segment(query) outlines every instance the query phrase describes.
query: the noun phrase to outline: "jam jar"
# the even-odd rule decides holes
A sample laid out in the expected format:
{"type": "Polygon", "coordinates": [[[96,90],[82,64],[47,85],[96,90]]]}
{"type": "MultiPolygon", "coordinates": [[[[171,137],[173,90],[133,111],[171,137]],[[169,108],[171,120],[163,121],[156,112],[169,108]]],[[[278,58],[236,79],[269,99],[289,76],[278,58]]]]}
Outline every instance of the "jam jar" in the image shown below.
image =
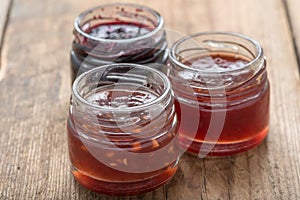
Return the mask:
{"type": "Polygon", "coordinates": [[[170,82],[165,74],[152,68],[135,64],[118,63],[97,67],[81,74],[73,83],[70,110],[67,124],[69,155],[71,163],[71,170],[76,180],[87,188],[100,193],[120,196],[135,195],[151,191],[161,186],[170,180],[175,173],[180,155],[180,150],[178,142],[178,128],[173,95],[170,82]]]}
{"type": "Polygon", "coordinates": [[[261,45],[256,41],[244,35],[227,32],[206,32],[189,35],[177,40],[171,48],[169,56],[169,65],[170,69],[169,76],[175,95],[175,99],[176,111],[178,115],[179,127],[179,134],[180,146],[192,154],[197,154],[201,157],[208,155],[213,155],[217,156],[228,155],[245,151],[261,143],[268,133],[269,127],[269,93],[270,89],[266,68],[266,62],[261,45]]]}
{"type": "Polygon", "coordinates": [[[164,30],[164,21],[160,14],[154,10],[144,6],[126,3],[116,3],[112,4],[107,4],[96,7],[83,12],[75,19],[73,32],[74,38],[70,55],[71,61],[72,76],[73,81],[77,75],[98,66],[114,63],[128,63],[145,64],[152,63],[165,64],[168,56],[166,49],[167,47],[166,34],[164,30]]]}

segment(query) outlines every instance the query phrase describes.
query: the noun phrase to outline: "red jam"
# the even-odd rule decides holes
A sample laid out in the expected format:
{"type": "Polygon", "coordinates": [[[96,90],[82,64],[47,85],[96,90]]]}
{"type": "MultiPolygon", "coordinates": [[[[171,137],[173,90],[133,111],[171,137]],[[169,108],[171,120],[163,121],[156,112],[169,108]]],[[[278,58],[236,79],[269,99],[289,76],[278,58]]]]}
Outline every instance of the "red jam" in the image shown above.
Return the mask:
{"type": "Polygon", "coordinates": [[[151,191],[161,186],[170,180],[177,170],[177,166],[179,154],[177,132],[178,129],[173,98],[170,91],[166,97],[169,99],[167,105],[160,105],[160,101],[153,105],[151,103],[158,100],[162,91],[159,86],[143,86],[136,84],[143,81],[138,80],[139,77],[133,74],[137,79],[121,78],[121,82],[116,80],[118,70],[108,73],[108,78],[103,83],[93,82],[95,78],[89,79],[81,79],[81,81],[86,80],[85,84],[77,84],[83,87],[81,96],[89,105],[83,104],[78,99],[74,93],[67,126],[68,136],[69,155],[72,166],[72,172],[77,181],[87,188],[97,192],[105,194],[122,196],[135,195],[151,191]],[[142,107],[149,104],[153,106],[148,107],[142,107]],[[113,85],[111,81],[117,81],[113,85]],[[124,83],[129,80],[130,84],[124,83]]]}
{"type": "MultiPolygon", "coordinates": [[[[256,74],[251,70],[232,76],[232,80],[239,82],[244,80],[247,82],[236,88],[226,88],[222,90],[207,91],[199,89],[193,89],[195,97],[199,104],[195,105],[178,100],[175,101],[179,122],[180,143],[188,152],[196,154],[221,155],[228,155],[245,151],[261,143],[268,133],[269,127],[269,85],[265,71],[262,70],[256,74]],[[213,94],[225,93],[224,98],[220,100],[213,94]],[[213,145],[213,149],[206,149],[206,144],[213,145]],[[224,120],[219,120],[214,116],[223,116],[224,120]],[[247,79],[250,73],[254,76],[248,81],[247,79]],[[216,138],[211,140],[208,138],[216,138]],[[223,128],[219,129],[220,125],[223,128]]],[[[217,71],[223,72],[242,69],[250,60],[235,54],[218,53],[203,57],[195,57],[180,61],[189,67],[210,72],[217,71]]],[[[187,99],[191,98],[182,92],[186,90],[179,83],[171,79],[176,96],[187,99]]]]}

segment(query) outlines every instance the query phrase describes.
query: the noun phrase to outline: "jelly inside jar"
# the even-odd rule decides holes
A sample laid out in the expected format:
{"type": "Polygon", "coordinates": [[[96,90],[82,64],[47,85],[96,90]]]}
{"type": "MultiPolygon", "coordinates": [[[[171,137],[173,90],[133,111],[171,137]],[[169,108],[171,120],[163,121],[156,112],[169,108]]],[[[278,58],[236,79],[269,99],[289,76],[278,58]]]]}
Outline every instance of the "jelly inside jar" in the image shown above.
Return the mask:
{"type": "Polygon", "coordinates": [[[81,38],[75,35],[75,40],[73,43],[71,54],[71,58],[72,80],[75,80],[76,76],[95,67],[111,63],[134,63],[141,64],[156,63],[165,64],[167,59],[167,52],[166,50],[167,46],[165,34],[155,35],[149,35],[144,38],[139,37],[146,35],[155,29],[154,27],[140,23],[134,23],[119,21],[114,22],[100,23],[93,26],[83,25],[82,30],[90,36],[81,38]],[[104,39],[99,41],[98,39],[104,39]],[[129,40],[131,39],[137,39],[135,40],[129,40]],[[105,41],[109,39],[109,42],[105,41]]]}
{"type": "MultiPolygon", "coordinates": [[[[153,119],[153,113],[147,109],[142,112],[128,112],[127,115],[107,112],[98,114],[97,116],[89,115],[80,116],[71,114],[68,123],[68,137],[70,158],[72,165],[72,172],[77,180],[84,186],[97,192],[112,195],[134,195],[147,192],[159,187],[164,184],[175,174],[177,167],[178,152],[176,150],[176,137],[177,127],[173,126],[173,120],[166,123],[160,126],[161,121],[165,121],[162,116],[158,115],[153,119]],[[145,153],[145,158],[137,160],[135,156],[130,157],[131,153],[145,153]],[[79,128],[75,128],[74,122],[83,124],[79,128]]],[[[110,85],[104,86],[90,92],[84,96],[87,101],[103,108],[119,109],[132,108],[146,104],[155,100],[158,98],[158,94],[146,88],[139,86],[138,88],[133,85],[127,84],[119,84],[118,86],[110,85]]]]}
{"type": "MultiPolygon", "coordinates": [[[[175,102],[176,109],[178,116],[180,126],[179,127],[180,140],[181,146],[189,152],[194,154],[223,155],[228,155],[245,151],[261,143],[267,134],[269,127],[269,85],[264,72],[256,74],[239,88],[219,90],[225,94],[224,98],[218,99],[211,96],[217,94],[219,91],[211,91],[194,88],[192,93],[193,97],[188,97],[183,93],[184,89],[178,82],[171,80],[176,96],[179,97],[175,102]],[[187,103],[195,100],[199,103],[187,103]],[[184,97],[184,101],[179,100],[184,97]]],[[[190,67],[196,69],[206,72],[223,72],[241,69],[245,72],[232,76],[232,81],[244,81],[249,75],[253,75],[253,71],[244,69],[245,65],[249,63],[249,59],[239,55],[226,53],[214,53],[207,56],[197,56],[187,59],[182,59],[181,62],[190,67]]],[[[192,76],[183,73],[181,77],[187,78],[192,76]]]]}
{"type": "Polygon", "coordinates": [[[146,34],[150,32],[151,30],[150,28],[142,24],[135,23],[117,22],[112,22],[110,23],[104,23],[91,27],[84,31],[89,34],[89,35],[97,38],[110,39],[116,40],[117,39],[128,39],[138,37],[146,34]]]}

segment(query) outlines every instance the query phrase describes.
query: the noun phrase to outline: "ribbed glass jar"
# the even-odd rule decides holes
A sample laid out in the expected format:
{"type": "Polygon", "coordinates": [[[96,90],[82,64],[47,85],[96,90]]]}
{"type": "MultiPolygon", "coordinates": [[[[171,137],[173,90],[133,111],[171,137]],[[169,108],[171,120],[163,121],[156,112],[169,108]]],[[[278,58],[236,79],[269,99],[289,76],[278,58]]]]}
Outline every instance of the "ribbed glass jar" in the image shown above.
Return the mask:
{"type": "Polygon", "coordinates": [[[179,156],[179,148],[177,134],[178,129],[173,96],[168,78],[161,72],[148,67],[134,64],[113,64],[95,68],[80,75],[73,84],[69,118],[67,123],[69,152],[73,175],[83,186],[97,192],[112,195],[134,195],[151,191],[165,184],[176,173],[179,156]]]}
{"type": "Polygon", "coordinates": [[[167,49],[166,34],[164,30],[164,21],[160,14],[151,8],[135,4],[123,3],[115,3],[113,4],[107,4],[96,7],[83,12],[75,19],[74,26],[74,39],[71,52],[71,60],[72,76],[74,81],[76,76],[86,71],[98,66],[114,63],[132,63],[143,64],[154,63],[165,64],[168,54],[165,50],[167,49]]]}
{"type": "Polygon", "coordinates": [[[269,82],[267,77],[266,62],[261,45],[254,40],[246,36],[234,33],[220,32],[210,32],[208,33],[199,33],[187,36],[177,41],[172,47],[169,56],[171,70],[169,76],[172,84],[176,99],[176,109],[180,126],[179,129],[181,146],[191,153],[202,155],[229,155],[247,150],[261,143],[268,133],[269,127],[269,82]]]}

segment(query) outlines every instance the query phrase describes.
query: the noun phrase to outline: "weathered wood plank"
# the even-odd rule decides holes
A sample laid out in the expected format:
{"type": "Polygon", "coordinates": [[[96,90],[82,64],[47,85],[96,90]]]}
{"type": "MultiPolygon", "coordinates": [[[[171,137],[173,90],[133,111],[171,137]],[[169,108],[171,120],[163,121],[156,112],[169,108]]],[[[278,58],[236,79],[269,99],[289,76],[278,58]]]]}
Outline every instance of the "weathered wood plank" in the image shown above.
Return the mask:
{"type": "Polygon", "coordinates": [[[0,12],[0,48],[1,46],[1,41],[3,34],[7,18],[7,16],[8,14],[11,1],[12,0],[3,0],[1,1],[0,12]]]}
{"type": "Polygon", "coordinates": [[[300,6],[300,2],[296,0],[285,0],[286,2],[286,7],[290,21],[292,30],[292,34],[294,38],[295,51],[297,51],[297,58],[299,70],[300,70],[300,19],[300,15],[299,10],[300,6]]]}
{"type": "MultiPolygon", "coordinates": [[[[96,194],[83,188],[76,183],[69,172],[66,138],[66,120],[68,113],[68,102],[70,91],[69,51],[71,46],[73,18],[81,11],[96,4],[91,0],[84,1],[34,0],[15,0],[10,17],[10,22],[7,28],[3,49],[7,66],[5,77],[0,82],[0,115],[0,199],[35,199],[123,199],[125,198],[112,198],[96,194]]],[[[149,1],[138,0],[130,2],[142,3],[158,10],[164,17],[168,28],[184,33],[212,30],[232,31],[244,33],[255,38],[262,43],[267,57],[271,84],[271,131],[266,141],[257,148],[245,153],[229,157],[200,159],[184,154],[180,163],[180,167],[175,177],[167,186],[149,194],[125,199],[168,199],[174,200],[189,199],[300,199],[300,143],[298,135],[300,131],[300,82],[295,53],[283,3],[281,0],[248,0],[244,1],[232,0],[223,1],[217,0],[179,0],[149,1]]],[[[111,2],[103,0],[97,3],[111,2]]]]}
{"type": "MultiPolygon", "coordinates": [[[[180,190],[179,194],[187,199],[192,198],[197,194],[205,199],[298,199],[300,194],[300,168],[299,155],[300,145],[298,141],[299,125],[300,118],[299,111],[299,97],[300,85],[295,53],[293,49],[292,40],[284,7],[281,1],[234,1],[234,0],[223,2],[215,0],[216,1],[200,1],[206,3],[200,5],[199,1],[185,1],[185,5],[179,7],[184,8],[188,2],[191,6],[186,13],[178,12],[177,20],[189,20],[190,26],[189,31],[194,32],[206,30],[222,30],[239,32],[251,36],[261,42],[264,48],[268,61],[269,72],[272,90],[271,101],[271,117],[270,134],[266,141],[259,147],[247,153],[225,159],[206,159],[201,163],[194,161],[195,169],[189,174],[183,173],[182,177],[193,177],[196,172],[205,177],[197,176],[200,182],[196,189],[188,184],[181,185],[181,189],[174,186],[174,191],[180,190]],[[200,12],[193,11],[201,7],[200,12]],[[199,28],[199,26],[206,27],[205,29],[199,28]]],[[[176,191],[169,194],[170,199],[178,197],[176,191]]],[[[178,1],[172,5],[181,4],[178,1]]]]}
{"type": "Polygon", "coordinates": [[[2,45],[4,38],[5,30],[7,25],[9,12],[11,5],[11,0],[3,0],[0,7],[0,81],[3,77],[5,72],[5,66],[3,66],[7,63],[3,63],[2,56],[2,45]]]}

